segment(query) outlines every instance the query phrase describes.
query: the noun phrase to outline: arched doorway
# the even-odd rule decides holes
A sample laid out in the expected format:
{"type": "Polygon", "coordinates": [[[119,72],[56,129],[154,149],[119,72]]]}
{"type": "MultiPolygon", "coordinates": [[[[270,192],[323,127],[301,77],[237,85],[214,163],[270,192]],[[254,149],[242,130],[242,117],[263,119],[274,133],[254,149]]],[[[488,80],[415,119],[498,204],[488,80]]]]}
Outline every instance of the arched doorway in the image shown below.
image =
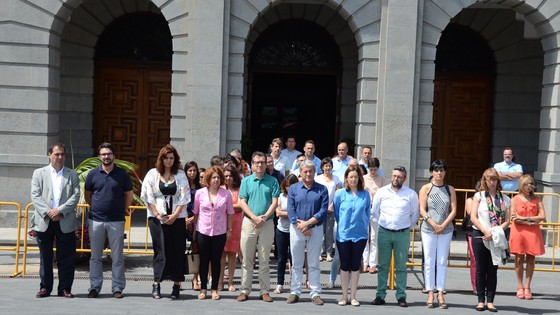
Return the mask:
{"type": "Polygon", "coordinates": [[[107,141],[115,145],[118,158],[139,164],[137,174],[142,177],[155,164],[160,147],[170,142],[171,72],[172,40],[167,22],[161,15],[148,13],[136,13],[120,17],[110,24],[100,37],[95,52],[95,88],[94,127],[94,148],[100,143],[107,141]]]}
{"type": "MultiPolygon", "coordinates": [[[[495,67],[493,54],[486,41],[477,33],[466,27],[452,23],[447,26],[440,39],[436,56],[436,72],[434,86],[434,94],[432,132],[432,145],[431,160],[444,159],[448,166],[446,182],[458,188],[473,188],[476,180],[488,166],[490,156],[495,67]]],[[[464,204],[464,198],[463,194],[458,194],[458,206],[460,210],[464,204]]]]}
{"type": "Polygon", "coordinates": [[[296,136],[299,151],[306,140],[313,139],[316,144],[316,155],[322,157],[332,155],[339,135],[340,81],[342,63],[339,49],[331,35],[314,23],[308,21],[292,19],[279,22],[266,29],[256,41],[250,53],[249,66],[249,94],[247,117],[248,130],[252,143],[252,150],[266,150],[274,137],[296,136]]]}

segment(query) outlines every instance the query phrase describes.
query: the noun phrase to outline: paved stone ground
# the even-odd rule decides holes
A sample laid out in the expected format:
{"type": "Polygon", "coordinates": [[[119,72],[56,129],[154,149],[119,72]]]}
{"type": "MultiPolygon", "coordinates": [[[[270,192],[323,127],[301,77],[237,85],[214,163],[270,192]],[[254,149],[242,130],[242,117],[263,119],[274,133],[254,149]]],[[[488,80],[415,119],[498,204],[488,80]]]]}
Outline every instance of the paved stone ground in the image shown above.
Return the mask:
{"type": "MultiPolygon", "coordinates": [[[[14,278],[5,275],[0,277],[0,314],[67,314],[71,313],[88,314],[121,314],[125,313],[144,314],[225,314],[285,314],[286,312],[336,314],[347,312],[354,314],[369,314],[380,311],[384,314],[402,314],[403,312],[419,314],[431,314],[445,312],[458,312],[458,314],[477,313],[474,309],[477,299],[471,292],[469,270],[464,268],[453,268],[448,271],[446,303],[450,306],[448,310],[426,308],[425,303],[427,295],[420,292],[423,284],[420,268],[409,268],[407,297],[410,307],[406,309],[397,307],[393,291],[388,291],[387,304],[383,306],[373,306],[369,304],[375,295],[377,275],[361,274],[358,298],[363,304],[359,307],[340,307],[336,303],[341,296],[339,284],[333,289],[324,289],[322,296],[325,301],[325,306],[315,306],[310,302],[308,291],[304,290],[299,303],[295,305],[286,305],[285,300],[288,296],[288,292],[279,295],[270,293],[275,300],[272,304],[259,301],[256,294],[252,294],[249,301],[241,303],[235,300],[238,293],[222,292],[222,301],[200,301],[196,299],[197,292],[191,290],[190,279],[184,284],[181,299],[175,302],[166,297],[158,301],[151,298],[151,267],[150,257],[139,255],[126,256],[127,287],[125,291],[125,298],[121,300],[113,299],[110,290],[110,258],[104,259],[105,281],[100,297],[96,299],[87,299],[87,290],[89,286],[87,262],[78,266],[73,291],[77,298],[69,299],[54,297],[39,299],[34,297],[39,287],[39,278],[36,269],[38,253],[30,253],[27,275],[14,278]]],[[[516,284],[514,272],[510,270],[500,270],[498,277],[498,294],[495,300],[501,314],[560,314],[560,274],[551,272],[537,272],[532,287],[535,299],[531,301],[516,299],[515,294],[516,284]]],[[[321,262],[321,278],[324,288],[328,280],[328,272],[331,263],[321,262]]],[[[272,258],[271,271],[271,288],[275,288],[276,272],[275,262],[272,258]]],[[[171,291],[172,282],[163,282],[161,294],[168,295],[171,291]]],[[[9,254],[0,254],[0,264],[12,259],[9,254]]],[[[235,282],[239,283],[240,272],[237,268],[235,282]]],[[[259,290],[256,280],[253,288],[259,290]]]]}

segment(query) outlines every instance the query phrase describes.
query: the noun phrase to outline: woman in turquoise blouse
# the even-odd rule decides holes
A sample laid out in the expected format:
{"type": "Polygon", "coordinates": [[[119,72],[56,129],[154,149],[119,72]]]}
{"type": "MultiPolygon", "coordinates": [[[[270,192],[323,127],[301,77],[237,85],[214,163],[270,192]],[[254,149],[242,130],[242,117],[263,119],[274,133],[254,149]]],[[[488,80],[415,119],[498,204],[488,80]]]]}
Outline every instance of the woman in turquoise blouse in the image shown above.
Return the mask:
{"type": "Polygon", "coordinates": [[[350,303],[354,306],[359,306],[360,304],[356,297],[356,293],[359,280],[360,266],[362,259],[362,255],[367,241],[368,235],[371,202],[369,193],[364,187],[362,172],[358,167],[351,166],[345,171],[344,188],[337,191],[334,198],[334,211],[335,217],[338,227],[336,235],[336,244],[340,259],[340,273],[342,292],[342,299],[337,303],[342,306],[348,304],[347,294],[348,288],[348,280],[350,275],[351,281],[350,303]]]}

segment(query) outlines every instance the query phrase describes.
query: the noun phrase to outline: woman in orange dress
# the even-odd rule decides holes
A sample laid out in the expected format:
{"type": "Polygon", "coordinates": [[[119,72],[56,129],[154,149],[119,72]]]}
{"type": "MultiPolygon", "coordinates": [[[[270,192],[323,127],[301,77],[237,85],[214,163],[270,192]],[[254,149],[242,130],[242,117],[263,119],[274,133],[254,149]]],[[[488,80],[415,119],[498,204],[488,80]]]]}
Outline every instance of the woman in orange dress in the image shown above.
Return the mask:
{"type": "Polygon", "coordinates": [[[545,250],[539,223],[545,220],[545,213],[542,201],[534,195],[534,179],[529,175],[523,175],[519,180],[519,194],[512,198],[512,214],[511,218],[513,223],[511,227],[510,238],[510,252],[515,255],[515,270],[518,283],[517,294],[517,298],[530,300],[532,297],[530,286],[535,266],[535,257],[544,254],[545,250]],[[523,274],[525,261],[526,262],[525,281],[525,286],[523,283],[523,274]]]}
{"type": "Polygon", "coordinates": [[[232,237],[225,243],[224,251],[221,258],[221,264],[220,280],[218,286],[218,290],[223,290],[223,283],[225,266],[227,257],[228,271],[228,289],[231,293],[237,290],[233,284],[236,265],[236,257],[237,253],[240,253],[240,249],[241,227],[243,219],[243,215],[242,210],[238,203],[238,197],[241,180],[240,176],[235,165],[226,165],[224,169],[225,185],[232,195],[234,211],[232,230],[232,237]]]}

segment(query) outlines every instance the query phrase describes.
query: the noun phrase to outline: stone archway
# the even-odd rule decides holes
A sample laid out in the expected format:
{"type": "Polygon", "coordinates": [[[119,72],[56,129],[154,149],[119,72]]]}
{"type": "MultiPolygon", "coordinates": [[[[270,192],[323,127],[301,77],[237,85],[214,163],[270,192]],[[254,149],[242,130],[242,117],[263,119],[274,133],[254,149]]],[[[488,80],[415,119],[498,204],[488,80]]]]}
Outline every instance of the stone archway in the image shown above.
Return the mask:
{"type": "MultiPolygon", "coordinates": [[[[512,1],[505,4],[464,2],[442,7],[432,0],[424,2],[424,19],[422,31],[422,64],[426,65],[434,62],[438,42],[445,27],[450,23],[462,25],[480,34],[487,42],[492,51],[496,61],[496,73],[492,127],[491,144],[488,148],[480,148],[490,152],[490,158],[486,162],[488,167],[501,160],[501,151],[505,145],[516,147],[516,153],[521,152],[526,163],[525,172],[532,173],[543,166],[538,165],[539,145],[537,140],[544,135],[540,130],[543,126],[539,119],[546,103],[541,97],[548,96],[544,87],[549,79],[543,69],[547,53],[542,49],[547,40],[543,38],[552,31],[543,14],[522,1],[512,1]],[[542,26],[534,27],[536,21],[542,26]]],[[[430,95],[434,89],[435,68],[423,67],[421,75],[420,90],[420,106],[430,106],[434,96],[430,95]]],[[[429,161],[430,151],[419,147],[417,153],[419,157],[418,161],[429,161]]],[[[419,134],[432,134],[432,125],[424,122],[419,125],[419,134]]],[[[417,165],[420,170],[425,170],[426,180],[428,176],[427,165],[417,165]]]]}
{"type": "MultiPolygon", "coordinates": [[[[377,90],[378,72],[363,69],[376,69],[378,65],[378,56],[376,49],[379,44],[379,26],[381,19],[381,1],[372,0],[355,7],[350,1],[341,3],[331,0],[319,4],[315,1],[303,1],[296,3],[287,3],[280,0],[276,0],[264,5],[260,1],[250,0],[232,2],[230,21],[229,70],[228,111],[226,151],[238,147],[248,127],[246,113],[250,93],[247,74],[250,52],[259,35],[271,25],[279,21],[295,19],[301,19],[312,22],[324,28],[334,39],[339,48],[343,63],[340,84],[340,115],[335,118],[340,126],[339,137],[354,139],[357,146],[367,145],[375,146],[376,128],[375,112],[377,104],[377,94],[369,92],[377,90]]],[[[306,139],[299,139],[298,147],[306,139]]],[[[334,155],[335,148],[330,148],[334,155]]]]}
{"type": "Polygon", "coordinates": [[[295,137],[300,144],[309,139],[314,139],[316,146],[316,155],[320,157],[331,156],[340,132],[336,117],[340,115],[340,85],[342,61],[338,47],[330,35],[314,23],[303,20],[284,20],[271,26],[264,31],[255,42],[249,58],[249,88],[247,116],[248,133],[252,141],[252,151],[257,150],[266,151],[272,139],[278,137],[285,139],[289,136],[295,137]]]}

